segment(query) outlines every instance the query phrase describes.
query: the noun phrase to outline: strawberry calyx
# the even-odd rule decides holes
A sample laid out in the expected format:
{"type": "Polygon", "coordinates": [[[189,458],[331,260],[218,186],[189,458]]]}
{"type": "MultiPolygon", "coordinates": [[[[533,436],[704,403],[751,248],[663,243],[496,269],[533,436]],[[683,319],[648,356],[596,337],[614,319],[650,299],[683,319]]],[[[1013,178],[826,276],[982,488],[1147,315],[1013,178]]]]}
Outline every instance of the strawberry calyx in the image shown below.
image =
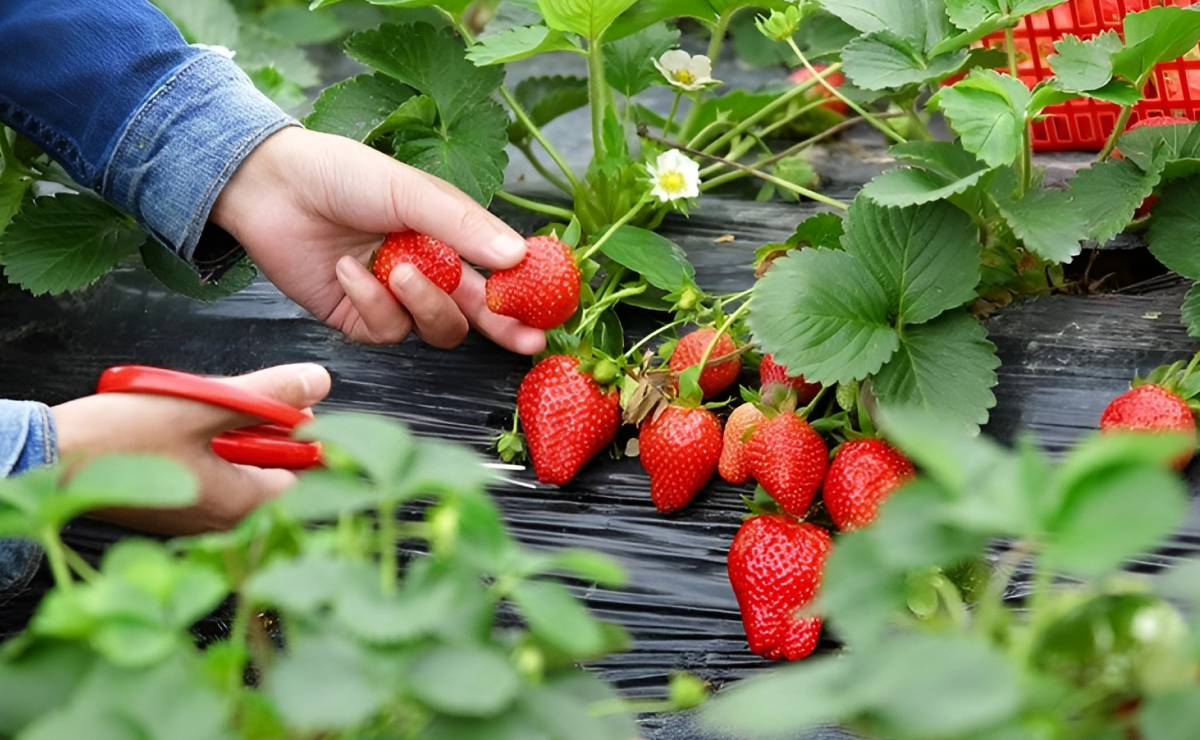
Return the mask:
{"type": "Polygon", "coordinates": [[[1156,368],[1146,376],[1135,378],[1130,384],[1131,389],[1146,385],[1156,385],[1182,398],[1195,412],[1200,412],[1200,373],[1195,372],[1200,361],[1200,353],[1198,353],[1187,363],[1180,361],[1156,368]]]}
{"type": "Polygon", "coordinates": [[[502,461],[506,463],[523,463],[528,459],[527,448],[524,435],[519,431],[519,414],[514,410],[511,429],[502,432],[493,439],[493,444],[502,461]]]}

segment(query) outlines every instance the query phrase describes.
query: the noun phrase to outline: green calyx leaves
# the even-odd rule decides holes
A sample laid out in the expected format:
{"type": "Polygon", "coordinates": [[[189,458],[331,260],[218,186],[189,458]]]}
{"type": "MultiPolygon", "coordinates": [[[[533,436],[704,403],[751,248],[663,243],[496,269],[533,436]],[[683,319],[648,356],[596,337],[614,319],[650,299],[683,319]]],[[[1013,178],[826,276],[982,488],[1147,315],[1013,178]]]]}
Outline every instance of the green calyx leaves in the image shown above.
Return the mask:
{"type": "Polygon", "coordinates": [[[980,275],[978,232],[964,213],[945,201],[901,208],[886,207],[860,196],[848,212],[841,248],[804,249],[777,260],[759,284],[749,322],[757,343],[791,371],[824,385],[872,378],[872,386],[880,401],[933,408],[971,428],[985,421],[994,399],[990,389],[996,382],[994,349],[981,326],[960,308],[973,299],[980,275]]]}

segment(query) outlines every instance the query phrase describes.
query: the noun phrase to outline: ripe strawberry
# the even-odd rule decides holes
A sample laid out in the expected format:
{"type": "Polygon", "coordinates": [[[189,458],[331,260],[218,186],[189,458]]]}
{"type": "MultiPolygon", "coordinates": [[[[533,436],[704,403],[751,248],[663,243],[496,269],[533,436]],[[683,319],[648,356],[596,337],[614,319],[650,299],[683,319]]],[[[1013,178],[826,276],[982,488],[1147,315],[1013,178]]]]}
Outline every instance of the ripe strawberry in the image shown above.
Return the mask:
{"type": "MultiPolygon", "coordinates": [[[[1195,441],[1197,433],[1195,417],[1187,402],[1175,393],[1155,384],[1144,384],[1132,389],[1114,399],[1105,409],[1100,420],[1101,431],[1128,430],[1155,432],[1179,431],[1188,433],[1195,441]]],[[[1174,462],[1176,468],[1182,470],[1192,459],[1193,453],[1191,449],[1174,462]]]]}
{"type": "MultiPolygon", "coordinates": [[[[849,113],[849,108],[845,102],[839,99],[827,88],[818,82],[811,90],[815,95],[828,100],[820,106],[843,115],[849,113]]],[[[812,79],[814,75],[804,66],[792,73],[788,78],[792,83],[797,85],[812,79]]],[[[824,78],[833,88],[839,88],[845,83],[845,76],[840,72],[834,72],[824,78]]],[[[819,73],[828,67],[823,64],[814,64],[813,66],[819,73]]]]}
{"type": "Polygon", "coordinates": [[[747,446],[747,457],[751,474],[773,499],[787,512],[802,518],[807,512],[824,478],[828,465],[828,450],[820,435],[803,419],[791,413],[784,413],[758,424],[747,446]]]}
{"type": "MultiPolygon", "coordinates": [[[[681,338],[674,349],[669,361],[669,366],[672,371],[678,373],[698,364],[716,333],[714,328],[700,328],[681,338]]],[[[726,389],[735,382],[741,370],[742,363],[740,357],[715,365],[710,365],[701,372],[698,383],[705,398],[709,398],[726,389]]],[[[729,335],[722,335],[710,355],[710,360],[731,354],[738,349],[729,335]]]]}
{"type": "MultiPolygon", "coordinates": [[[[1174,116],[1160,116],[1162,117],[1146,118],[1140,119],[1128,128],[1127,132],[1146,127],[1156,127],[1191,123],[1190,119],[1174,116]]],[[[1157,195],[1152,194],[1143,201],[1135,212],[1134,218],[1142,218],[1149,215],[1152,209],[1159,199],[1157,195]]],[[[1125,159],[1119,148],[1113,151],[1113,157],[1117,159],[1125,159]]],[[[1174,78],[1168,78],[1169,81],[1174,78]]]]}
{"type": "Polygon", "coordinates": [[[515,318],[531,327],[548,330],[560,326],[575,313],[579,302],[581,275],[570,247],[552,236],[534,236],[526,240],[527,250],[526,258],[514,267],[494,272],[486,281],[486,297],[488,308],[494,313],[515,318]]]}
{"type": "Polygon", "coordinates": [[[542,360],[523,379],[517,393],[517,410],[528,441],[529,451],[538,480],[545,483],[562,485],[570,481],[587,462],[612,442],[620,424],[619,393],[615,390],[604,391],[593,377],[579,370],[579,358],[557,355],[542,360]]]}
{"type": "Polygon", "coordinates": [[[388,286],[391,273],[398,264],[411,263],[440,289],[451,294],[459,285],[462,274],[462,261],[453,249],[441,241],[414,231],[389,233],[372,257],[371,268],[374,274],[383,285],[388,286]]]}
{"type": "Polygon", "coordinates": [[[751,651],[768,659],[798,660],[808,656],[816,646],[821,626],[819,617],[798,618],[796,612],[811,602],[820,586],[825,562],[832,546],[829,534],[817,525],[797,521],[789,516],[776,514],[752,517],[743,523],[733,541],[728,556],[728,574],[739,605],[745,631],[751,651]]]}
{"type": "Polygon", "coordinates": [[[851,531],[867,525],[873,521],[880,505],[889,495],[915,474],[915,470],[907,458],[880,439],[864,439],[846,442],[836,454],[824,482],[823,496],[825,505],[837,527],[843,531],[851,531]]]}
{"type": "Polygon", "coordinates": [[[669,513],[685,507],[711,478],[717,467],[722,448],[722,430],[720,420],[710,411],[701,407],[668,406],[657,417],[653,416],[643,422],[639,434],[639,457],[644,468],[650,476],[651,498],[656,508],[663,513],[669,513]]]}
{"type": "Polygon", "coordinates": [[[733,411],[725,424],[722,449],[718,467],[719,473],[724,480],[732,484],[738,485],[746,483],[751,477],[748,460],[746,459],[747,433],[750,429],[767,418],[753,403],[744,403],[733,411]]]}
{"type": "Polygon", "coordinates": [[[787,368],[775,362],[771,354],[765,354],[760,365],[760,380],[763,388],[772,383],[778,383],[797,390],[799,404],[808,404],[817,394],[821,388],[820,384],[807,382],[803,376],[788,376],[787,368]]]}

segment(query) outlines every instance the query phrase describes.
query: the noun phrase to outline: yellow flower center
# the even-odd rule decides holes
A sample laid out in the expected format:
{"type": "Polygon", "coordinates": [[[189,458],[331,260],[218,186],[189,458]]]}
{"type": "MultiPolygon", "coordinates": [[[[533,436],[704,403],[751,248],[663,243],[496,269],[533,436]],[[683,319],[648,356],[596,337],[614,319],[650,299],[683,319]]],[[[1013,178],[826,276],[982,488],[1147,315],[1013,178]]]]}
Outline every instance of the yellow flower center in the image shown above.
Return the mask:
{"type": "Polygon", "coordinates": [[[660,173],[658,180],[659,186],[665,191],[669,193],[682,192],[686,186],[686,181],[682,173],[675,171],[660,173]]]}
{"type": "Polygon", "coordinates": [[[675,81],[683,85],[690,85],[696,82],[696,77],[689,69],[679,69],[672,72],[672,76],[675,81]]]}

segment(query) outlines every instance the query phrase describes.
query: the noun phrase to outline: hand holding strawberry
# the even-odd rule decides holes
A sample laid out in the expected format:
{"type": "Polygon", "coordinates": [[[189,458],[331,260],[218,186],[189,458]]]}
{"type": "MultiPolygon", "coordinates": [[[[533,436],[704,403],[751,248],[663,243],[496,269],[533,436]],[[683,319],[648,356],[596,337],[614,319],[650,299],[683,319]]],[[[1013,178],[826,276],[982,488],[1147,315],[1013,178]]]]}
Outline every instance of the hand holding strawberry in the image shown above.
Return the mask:
{"type": "Polygon", "coordinates": [[[526,241],[526,258],[514,267],[494,272],[486,281],[487,304],[490,310],[497,314],[514,318],[531,327],[546,330],[558,327],[569,319],[578,308],[582,276],[570,247],[553,236],[533,236],[526,241]]]}
{"type": "Polygon", "coordinates": [[[447,245],[436,239],[414,231],[389,233],[372,258],[371,265],[372,272],[381,283],[390,288],[390,276],[398,264],[412,264],[435,285],[447,294],[455,292],[461,280],[463,271],[461,258],[447,245]]]}

